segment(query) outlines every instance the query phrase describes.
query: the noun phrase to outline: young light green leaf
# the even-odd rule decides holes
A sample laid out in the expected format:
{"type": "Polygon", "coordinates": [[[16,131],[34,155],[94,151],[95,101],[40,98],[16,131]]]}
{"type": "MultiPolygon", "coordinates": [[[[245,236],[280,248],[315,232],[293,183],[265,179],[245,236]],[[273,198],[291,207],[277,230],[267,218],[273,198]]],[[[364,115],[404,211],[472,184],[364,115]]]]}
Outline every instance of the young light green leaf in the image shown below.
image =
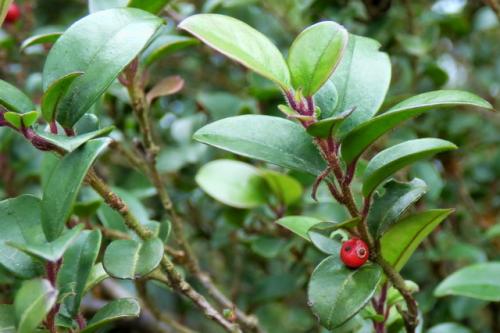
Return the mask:
{"type": "Polygon", "coordinates": [[[64,96],[75,79],[79,77],[84,73],[80,71],[76,71],[68,74],[61,77],[52,83],[47,89],[43,95],[41,105],[42,115],[47,122],[53,121],[56,117],[56,111],[59,103],[63,96],[64,96]]]}
{"type": "Polygon", "coordinates": [[[57,119],[63,127],[72,127],[97,99],[111,84],[122,71],[141,51],[162,23],[161,19],[149,13],[133,8],[117,8],[94,13],[76,22],[59,38],[52,48],[47,58],[43,72],[44,91],[56,81],[66,75],[76,72],[85,72],[75,80],[58,104],[57,119]]]}
{"type": "Polygon", "coordinates": [[[267,193],[268,191],[265,180],[260,175],[259,170],[251,165],[242,162],[231,160],[217,160],[206,164],[200,169],[196,175],[195,179],[198,185],[208,194],[217,200],[232,207],[241,208],[254,208],[268,203],[267,193]]]}
{"type": "Polygon", "coordinates": [[[206,44],[261,75],[277,83],[282,89],[286,90],[290,89],[290,75],[288,67],[282,55],[276,46],[265,36],[250,26],[243,22],[231,17],[218,14],[198,14],[189,17],[183,20],[178,27],[189,32],[206,44]]]}
{"type": "Polygon", "coordinates": [[[144,276],[150,273],[159,265],[164,252],[164,246],[162,241],[158,238],[141,241],[131,240],[114,240],[106,249],[103,261],[104,268],[110,276],[121,279],[133,279],[144,276]]]}
{"type": "Polygon", "coordinates": [[[321,324],[329,330],[333,330],[346,322],[361,310],[370,300],[374,294],[378,285],[382,275],[382,271],[379,266],[372,264],[366,264],[356,270],[352,270],[346,267],[340,260],[338,256],[330,256],[321,262],[316,268],[312,274],[309,282],[308,293],[308,299],[314,313],[319,319],[321,324]]]}
{"type": "Polygon", "coordinates": [[[33,125],[37,120],[39,116],[39,113],[36,111],[33,111],[25,113],[22,116],[22,121],[24,125],[24,126],[29,127],[33,125]]]}
{"type": "Polygon", "coordinates": [[[389,262],[397,271],[401,270],[423,239],[429,235],[447,216],[454,211],[451,209],[436,209],[417,213],[406,217],[392,226],[381,238],[381,251],[383,258],[389,262]]]}
{"type": "Polygon", "coordinates": [[[392,180],[386,183],[383,188],[384,192],[382,195],[376,194],[373,200],[373,203],[368,214],[367,221],[371,234],[377,238],[381,236],[408,208],[425,194],[427,190],[427,186],[425,182],[417,178],[416,178],[409,182],[405,183],[392,180]]]}
{"type": "Polygon", "coordinates": [[[313,143],[312,139],[300,125],[282,118],[260,115],[245,115],[235,117],[226,118],[207,125],[197,131],[194,135],[195,140],[244,156],[261,160],[287,168],[310,173],[318,176],[327,166],[313,143]]]}
{"type": "Polygon", "coordinates": [[[156,61],[173,53],[190,46],[198,44],[200,42],[196,39],[192,38],[183,36],[171,35],[158,35],[142,53],[140,57],[141,61],[145,66],[149,66],[156,61]]]}
{"type": "Polygon", "coordinates": [[[150,0],[146,1],[142,0],[129,0],[127,7],[132,7],[144,10],[154,14],[158,14],[171,0],[150,0]]]}
{"type": "Polygon", "coordinates": [[[399,103],[384,113],[373,118],[363,123],[354,129],[347,135],[342,143],[341,149],[342,157],[346,163],[350,163],[359,157],[366,149],[371,144],[381,136],[404,121],[417,116],[429,110],[440,108],[458,106],[470,106],[488,109],[492,109],[491,104],[485,100],[471,93],[457,90],[438,90],[417,95],[399,103]]]}
{"type": "Polygon", "coordinates": [[[344,27],[332,21],[323,21],[307,28],[298,35],[291,46],[287,60],[294,88],[302,91],[303,95],[307,97],[314,95],[329,78],[337,66],[341,59],[348,40],[348,34],[344,27]]]}
{"type": "Polygon", "coordinates": [[[56,42],[58,38],[62,35],[62,32],[52,32],[50,33],[46,33],[33,36],[30,37],[23,41],[20,47],[20,51],[24,51],[28,47],[41,44],[52,43],[56,42]]]}
{"type": "Polygon", "coordinates": [[[3,114],[3,118],[13,127],[17,129],[19,129],[22,127],[23,123],[22,118],[22,114],[15,112],[8,111],[10,112],[6,112],[3,114]]]}
{"type": "Polygon", "coordinates": [[[67,250],[64,255],[63,264],[60,269],[57,278],[57,285],[67,310],[72,317],[76,317],[79,311],[81,301],[84,295],[85,290],[91,274],[94,268],[95,261],[99,252],[102,237],[99,230],[87,231],[82,232],[76,241],[67,250]]]}
{"type": "Polygon", "coordinates": [[[56,301],[57,295],[57,290],[52,287],[49,281],[44,279],[35,279],[33,280],[25,281],[15,296],[14,304],[17,326],[16,333],[33,333],[40,323],[41,323],[56,301]]]}
{"type": "Polygon", "coordinates": [[[307,233],[308,237],[316,248],[317,249],[325,254],[330,255],[339,255],[341,248],[341,242],[337,239],[330,237],[332,232],[326,232],[319,228],[315,227],[328,223],[329,222],[323,222],[311,227],[307,233]]]}
{"type": "Polygon", "coordinates": [[[79,135],[69,137],[65,135],[58,135],[50,133],[40,130],[36,130],[37,134],[48,142],[69,153],[77,149],[83,145],[87,142],[98,137],[105,136],[111,132],[115,128],[112,126],[86,133],[79,135]]]}
{"type": "Polygon", "coordinates": [[[6,244],[9,241],[26,244],[37,243],[42,243],[45,239],[40,223],[40,199],[30,195],[23,195],[15,198],[0,201],[0,230],[3,230],[0,234],[0,265],[8,271],[18,277],[25,279],[33,277],[42,272],[42,267],[36,260],[22,252],[6,244]]]}
{"type": "Polygon", "coordinates": [[[500,262],[487,262],[468,266],[457,271],[448,277],[438,285],[434,292],[435,296],[440,297],[449,295],[464,296],[492,302],[500,302],[500,281],[498,278],[500,275],[500,262]]]}
{"type": "Polygon", "coordinates": [[[280,202],[286,205],[290,205],[298,201],[302,195],[303,189],[301,183],[294,178],[286,174],[285,174],[270,170],[259,170],[260,174],[264,179],[271,190],[280,202]]]}
{"type": "Polygon", "coordinates": [[[113,321],[118,320],[123,318],[138,317],[140,313],[140,305],[135,299],[131,298],[124,298],[116,300],[110,302],[100,309],[88,323],[86,327],[79,332],[82,333],[91,333],[96,331],[105,325],[113,321]]]}
{"type": "Polygon", "coordinates": [[[384,100],[389,87],[391,76],[391,65],[388,55],[379,51],[380,45],[377,41],[367,38],[350,34],[347,48],[337,69],[331,79],[337,90],[339,98],[334,115],[343,112],[349,109],[356,108],[355,112],[341,125],[338,133],[339,137],[343,137],[350,131],[357,126],[370,118],[378,111],[384,100]]]}
{"type": "Polygon", "coordinates": [[[43,189],[42,210],[41,216],[43,229],[48,241],[54,240],[62,233],[65,224],[71,213],[72,208],[81,185],[86,174],[97,157],[107,146],[111,140],[107,138],[102,138],[89,141],[81,147],[63,157],[56,166],[43,189]]]}
{"type": "Polygon", "coordinates": [[[424,138],[420,139],[410,140],[388,148],[377,154],[368,164],[364,173],[362,191],[364,196],[368,196],[378,185],[397,171],[408,165],[421,159],[428,158],[438,153],[458,148],[452,143],[445,140],[433,138],[424,138]]]}
{"type": "Polygon", "coordinates": [[[0,332],[5,333],[16,333],[16,320],[14,306],[10,304],[0,304],[0,332]]]}
{"type": "Polygon", "coordinates": [[[9,111],[20,113],[24,113],[32,111],[36,109],[36,108],[31,99],[27,96],[20,90],[6,81],[0,79],[0,106],[2,106],[9,111]]]}
{"type": "Polygon", "coordinates": [[[307,234],[310,228],[322,222],[321,220],[312,217],[302,216],[287,216],[277,220],[276,223],[284,227],[303,238],[306,240],[310,241],[308,234],[307,234]]]}
{"type": "Polygon", "coordinates": [[[45,241],[41,242],[21,243],[11,242],[7,242],[7,244],[25,253],[41,260],[47,260],[45,261],[55,262],[61,258],[62,258],[66,250],[73,242],[82,230],[83,226],[84,225],[80,224],[66,232],[52,242],[47,242],[45,241]]]}

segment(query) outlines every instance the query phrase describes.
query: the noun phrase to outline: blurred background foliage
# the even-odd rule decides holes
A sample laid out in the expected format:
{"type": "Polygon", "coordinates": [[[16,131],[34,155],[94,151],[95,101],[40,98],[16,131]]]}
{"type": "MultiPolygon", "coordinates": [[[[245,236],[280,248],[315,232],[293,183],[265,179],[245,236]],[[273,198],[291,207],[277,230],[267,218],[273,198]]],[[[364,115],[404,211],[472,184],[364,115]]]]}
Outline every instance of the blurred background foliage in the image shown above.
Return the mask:
{"type": "MultiPolygon", "coordinates": [[[[282,103],[282,96],[273,84],[244,70],[226,58],[195,42],[158,59],[148,67],[149,86],[170,75],[180,75],[186,83],[178,94],[157,99],[152,108],[156,126],[155,133],[162,143],[158,164],[176,204],[186,218],[190,241],[205,268],[223,290],[243,308],[256,313],[267,332],[322,332],[307,306],[305,291],[308,277],[323,255],[273,222],[282,215],[304,214],[331,221],[346,218],[346,213],[325,194],[315,204],[310,197],[312,178],[304,174],[288,173],[295,179],[293,199],[283,206],[277,192],[265,187],[252,209],[235,208],[215,200],[200,188],[195,177],[203,165],[215,159],[238,159],[247,163],[252,162],[194,142],[191,137],[194,131],[209,122],[232,115],[250,113],[278,115],[277,104],[282,103]]],[[[493,1],[440,0],[436,1],[260,0],[173,1],[163,12],[171,35],[181,34],[174,28],[181,19],[196,12],[217,12],[237,17],[263,32],[284,49],[303,28],[317,21],[328,19],[342,23],[350,32],[375,38],[391,57],[393,75],[389,96],[382,110],[411,95],[431,90],[453,88],[471,91],[489,100],[496,109],[500,109],[500,27],[493,1]]],[[[500,117],[486,111],[454,108],[427,113],[377,142],[378,148],[416,137],[441,137],[456,143],[461,149],[428,162],[419,163],[399,175],[403,179],[417,176],[429,184],[430,190],[416,208],[455,207],[456,211],[420,248],[403,271],[403,276],[418,283],[421,291],[417,295],[428,332],[500,332],[500,305],[461,297],[436,298],[431,294],[438,282],[462,266],[480,262],[500,260],[500,117]]],[[[41,95],[41,70],[50,45],[37,45],[21,51],[19,46],[27,37],[41,33],[65,30],[71,23],[88,13],[89,4],[82,0],[45,0],[41,1],[16,1],[22,8],[22,20],[0,29],[0,78],[21,87],[38,102],[41,95]]],[[[0,128],[0,195],[2,199],[25,193],[40,194],[40,184],[46,179],[51,161],[10,130],[0,128]]],[[[137,214],[145,219],[162,220],[165,216],[150,184],[139,172],[133,171],[119,152],[110,149],[96,167],[124,196],[137,214]]],[[[117,82],[93,108],[101,123],[116,125],[115,137],[133,142],[138,133],[126,92],[117,82]]],[[[147,288],[157,305],[173,314],[176,319],[202,332],[220,331],[180,297],[152,283],[147,288]]],[[[113,217],[89,188],[83,188],[74,214],[86,222],[112,225],[113,217]]],[[[105,299],[136,293],[132,283],[108,281],[84,301],[89,313],[105,299]]],[[[0,272],[1,303],[10,300],[16,285],[7,274],[0,272]]],[[[114,327],[115,332],[141,332],[141,323],[126,323],[127,328],[114,327]]],[[[97,9],[113,0],[91,0],[90,8],[97,9]]],[[[253,163],[260,169],[284,171],[261,163],[253,163]]],[[[207,178],[222,176],[216,173],[207,178]]]]}

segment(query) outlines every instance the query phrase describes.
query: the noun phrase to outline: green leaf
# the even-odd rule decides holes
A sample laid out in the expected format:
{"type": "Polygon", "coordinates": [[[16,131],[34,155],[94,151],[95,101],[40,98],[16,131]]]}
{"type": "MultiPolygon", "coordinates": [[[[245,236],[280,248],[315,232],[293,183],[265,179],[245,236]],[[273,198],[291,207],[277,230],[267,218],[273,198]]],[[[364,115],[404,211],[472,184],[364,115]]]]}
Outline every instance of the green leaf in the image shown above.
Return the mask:
{"type": "Polygon", "coordinates": [[[354,129],[347,135],[342,143],[341,149],[342,157],[346,163],[350,163],[356,159],[374,142],[381,136],[397,126],[404,121],[417,116],[429,110],[433,110],[438,108],[458,106],[471,106],[489,109],[492,109],[492,105],[485,100],[471,93],[457,90],[438,90],[417,95],[399,103],[391,108],[386,112],[360,125],[354,129]]]}
{"type": "Polygon", "coordinates": [[[75,79],[79,77],[84,73],[80,71],[76,71],[65,75],[61,77],[55,81],[49,86],[45,92],[42,97],[41,107],[42,111],[42,115],[47,122],[53,121],[56,117],[56,111],[59,103],[63,96],[64,96],[75,79]]]}
{"type": "Polygon", "coordinates": [[[115,240],[107,247],[104,255],[103,264],[106,271],[110,276],[121,279],[133,279],[147,275],[155,269],[160,263],[164,250],[163,242],[158,238],[141,241],[131,240],[115,240]]]}
{"type": "Polygon", "coordinates": [[[41,323],[56,301],[57,295],[57,290],[53,288],[48,280],[42,279],[35,279],[33,280],[25,281],[15,296],[14,305],[16,317],[17,327],[16,333],[33,333],[40,323],[41,323]]]}
{"type": "Polygon", "coordinates": [[[378,185],[398,170],[419,160],[428,158],[438,153],[458,148],[452,143],[445,140],[433,138],[424,138],[407,141],[383,150],[370,160],[365,170],[363,178],[363,184],[362,191],[364,196],[368,196],[378,185]]]}
{"type": "Polygon", "coordinates": [[[32,36],[28,38],[23,41],[20,47],[20,51],[24,51],[28,47],[41,44],[52,43],[56,42],[58,38],[62,35],[62,32],[53,32],[49,33],[46,33],[33,36],[32,36]]]}
{"type": "Polygon", "coordinates": [[[275,237],[267,236],[258,236],[251,241],[251,248],[253,252],[265,258],[269,259],[274,258],[280,254],[280,252],[284,250],[286,246],[286,240],[280,239],[275,237]]]}
{"type": "Polygon", "coordinates": [[[386,183],[383,187],[384,192],[382,195],[376,194],[375,196],[367,218],[367,222],[369,227],[370,233],[377,238],[383,234],[408,208],[425,194],[427,190],[427,186],[425,182],[415,177],[411,182],[400,182],[393,180],[386,183]]]}
{"type": "Polygon", "coordinates": [[[16,326],[15,328],[16,323],[14,306],[9,304],[0,304],[0,332],[5,333],[16,333],[16,326]]]}
{"type": "Polygon", "coordinates": [[[317,224],[321,223],[321,220],[312,217],[302,216],[287,216],[277,220],[276,223],[284,227],[308,241],[310,240],[307,234],[310,228],[317,224]]]}
{"type": "Polygon", "coordinates": [[[43,229],[48,241],[54,240],[62,233],[65,224],[71,213],[73,205],[81,185],[88,171],[97,157],[107,146],[110,142],[110,139],[104,138],[90,140],[84,145],[78,149],[64,156],[56,166],[43,189],[42,210],[41,216],[43,229]]]}
{"type": "Polygon", "coordinates": [[[34,257],[42,260],[46,260],[51,262],[55,262],[61,258],[62,258],[67,248],[72,244],[74,240],[79,234],[83,228],[83,224],[80,224],[75,227],[64,233],[58,238],[51,242],[45,242],[47,241],[39,242],[23,243],[11,242],[7,242],[7,244],[34,257]]]}
{"type": "Polygon", "coordinates": [[[33,125],[37,120],[39,116],[39,113],[36,111],[30,111],[32,112],[27,112],[23,114],[22,115],[22,121],[24,125],[24,126],[29,127],[33,125]]]}
{"type": "Polygon", "coordinates": [[[97,263],[99,264],[94,265],[88,277],[87,282],[84,289],[83,294],[87,293],[88,291],[101,282],[106,279],[110,277],[109,276],[104,269],[102,263],[97,263]]]}
{"type": "Polygon", "coordinates": [[[89,11],[90,13],[94,13],[100,11],[109,9],[114,8],[126,7],[129,0],[89,0],[88,3],[89,11]]]}
{"type": "Polygon", "coordinates": [[[314,137],[325,138],[335,136],[336,132],[343,121],[351,115],[354,111],[354,109],[345,111],[341,114],[327,118],[322,119],[314,123],[307,127],[308,134],[314,137]]]}
{"type": "Polygon", "coordinates": [[[298,35],[291,45],[287,61],[290,71],[292,82],[295,89],[300,89],[305,97],[314,95],[329,78],[337,66],[341,59],[348,40],[348,34],[344,27],[332,21],[323,21],[307,28],[298,35]]]}
{"type": "Polygon", "coordinates": [[[98,255],[101,243],[102,236],[98,229],[93,231],[85,231],[81,233],[79,237],[72,246],[68,248],[64,255],[63,263],[59,271],[57,278],[57,285],[65,305],[71,316],[74,317],[78,314],[81,301],[84,295],[88,281],[94,268],[94,264],[98,255]]]}
{"type": "Polygon", "coordinates": [[[435,296],[440,297],[449,295],[464,296],[492,302],[500,302],[500,281],[498,278],[500,275],[500,262],[487,262],[468,266],[457,271],[448,277],[438,285],[434,292],[435,296]]]}
{"type": "Polygon", "coordinates": [[[91,140],[108,134],[113,131],[114,127],[110,126],[105,128],[86,133],[79,135],[69,137],[65,135],[58,135],[46,132],[42,130],[36,130],[37,134],[48,142],[69,153],[74,151],[83,145],[87,142],[91,140]]]}
{"type": "Polygon", "coordinates": [[[74,23],[57,41],[52,48],[47,58],[43,72],[44,91],[56,81],[67,74],[78,72],[85,73],[73,81],[68,91],[58,104],[57,119],[63,127],[72,127],[77,121],[105,91],[122,71],[141,51],[162,23],[161,19],[149,13],[134,8],[117,8],[94,13],[74,23]]]}
{"type": "Polygon", "coordinates": [[[107,304],[97,312],[84,329],[79,332],[82,333],[91,333],[97,331],[98,329],[111,322],[117,320],[124,318],[139,317],[140,311],[140,305],[135,299],[131,298],[124,298],[112,301],[107,304]]]}
{"type": "Polygon", "coordinates": [[[7,241],[27,244],[44,242],[45,238],[40,223],[40,199],[30,195],[24,195],[14,198],[0,201],[0,228],[2,231],[0,234],[0,265],[13,274],[24,279],[33,277],[39,274],[42,270],[41,265],[31,257],[20,251],[6,244],[7,241]]]}
{"type": "Polygon", "coordinates": [[[381,251],[383,258],[387,260],[397,271],[401,270],[418,246],[447,216],[453,212],[453,209],[434,209],[410,215],[393,225],[381,238],[381,251]]]}
{"type": "Polygon", "coordinates": [[[315,227],[322,224],[322,223],[319,224],[311,227],[308,232],[308,237],[316,248],[325,254],[330,255],[339,255],[341,248],[341,242],[331,237],[331,233],[317,228],[315,227]]]}
{"type": "Polygon", "coordinates": [[[356,108],[353,114],[341,125],[338,135],[342,138],[355,127],[369,119],[378,111],[384,100],[389,87],[391,76],[391,65],[388,55],[379,51],[380,45],[377,41],[367,38],[350,34],[347,48],[337,69],[331,79],[337,90],[339,98],[335,112],[336,115],[350,109],[356,108]]]}
{"type": "Polygon", "coordinates": [[[382,271],[379,266],[372,264],[366,264],[355,270],[351,270],[344,265],[337,256],[330,256],[321,262],[316,268],[312,274],[309,282],[308,293],[308,299],[314,313],[319,319],[321,324],[329,330],[339,327],[346,322],[362,309],[370,300],[373,296],[375,292],[382,275],[382,271]]]}
{"type": "Polygon", "coordinates": [[[205,164],[197,173],[195,179],[198,185],[208,194],[217,200],[232,207],[241,208],[254,208],[266,204],[268,200],[267,195],[267,189],[265,181],[261,176],[258,169],[248,164],[242,162],[231,160],[217,160],[205,164]]]}
{"type": "Polygon", "coordinates": [[[17,88],[5,81],[0,79],[0,105],[4,107],[9,111],[20,113],[24,113],[32,111],[36,109],[30,98],[17,88]]]}
{"type": "Polygon", "coordinates": [[[151,43],[141,54],[141,61],[145,66],[149,66],[156,61],[160,59],[187,47],[198,44],[200,42],[196,39],[192,38],[183,36],[171,35],[158,35],[151,43]]]}
{"type": "Polygon", "coordinates": [[[260,174],[264,179],[271,190],[275,195],[278,199],[281,204],[290,205],[298,201],[301,197],[303,192],[303,188],[300,182],[294,178],[288,175],[274,171],[270,170],[259,170],[260,174]]]}
{"type": "Polygon", "coordinates": [[[452,322],[448,323],[442,323],[431,327],[425,332],[428,333],[472,333],[474,332],[470,329],[466,327],[456,323],[450,323],[452,322]]]}
{"type": "Polygon", "coordinates": [[[252,70],[278,84],[282,89],[287,90],[290,88],[290,74],[286,63],[282,55],[276,46],[265,36],[250,26],[243,22],[231,17],[217,14],[197,14],[184,19],[178,26],[179,28],[187,31],[209,46],[222,53],[252,70]]]}
{"type": "Polygon", "coordinates": [[[1,27],[10,6],[13,1],[14,0],[0,0],[0,27],[1,27]]]}
{"type": "Polygon", "coordinates": [[[81,117],[75,125],[74,129],[77,135],[85,134],[99,130],[100,126],[100,122],[98,117],[94,114],[90,113],[86,113],[81,117]]]}
{"type": "Polygon", "coordinates": [[[146,1],[142,0],[129,0],[127,7],[132,7],[144,10],[154,14],[158,14],[171,0],[150,0],[146,1]]]}
{"type": "Polygon", "coordinates": [[[21,128],[23,124],[22,119],[22,114],[15,112],[5,112],[3,115],[4,119],[12,126],[17,129],[19,129],[21,128]]]}
{"type": "Polygon", "coordinates": [[[315,94],[313,99],[315,104],[321,111],[320,119],[330,118],[334,116],[335,110],[339,100],[339,98],[337,90],[331,79],[326,81],[319,91],[315,94]]]}
{"type": "Polygon", "coordinates": [[[325,169],[326,165],[313,143],[312,139],[300,125],[285,119],[261,115],[244,115],[235,117],[226,118],[207,125],[197,131],[194,135],[195,140],[244,156],[261,160],[287,168],[310,173],[317,176],[325,169]]]}

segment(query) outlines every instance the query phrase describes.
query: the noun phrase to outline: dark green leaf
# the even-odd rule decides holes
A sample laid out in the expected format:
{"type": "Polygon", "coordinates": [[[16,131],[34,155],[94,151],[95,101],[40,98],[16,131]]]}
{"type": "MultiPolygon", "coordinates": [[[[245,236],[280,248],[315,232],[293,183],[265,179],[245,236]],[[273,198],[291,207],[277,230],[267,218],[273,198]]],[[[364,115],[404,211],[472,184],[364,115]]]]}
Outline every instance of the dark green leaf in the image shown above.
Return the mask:
{"type": "Polygon", "coordinates": [[[158,14],[171,0],[150,0],[146,1],[142,0],[129,0],[127,7],[132,7],[144,10],[150,12],[154,14],[158,14]]]}
{"type": "Polygon", "coordinates": [[[62,32],[52,32],[50,33],[46,33],[30,37],[23,41],[20,47],[21,52],[22,51],[31,46],[36,45],[50,43],[54,43],[62,34],[62,32]]]}
{"type": "Polygon", "coordinates": [[[315,226],[312,226],[307,233],[308,237],[316,248],[320,251],[328,255],[339,255],[341,248],[341,242],[338,240],[331,237],[331,233],[320,229],[315,229],[315,226]]]}
{"type": "Polygon", "coordinates": [[[241,155],[279,165],[286,168],[307,172],[316,175],[320,174],[326,167],[325,163],[313,143],[311,138],[301,126],[288,120],[275,117],[259,115],[245,115],[234,117],[226,118],[207,125],[196,132],[193,137],[198,141],[241,155]]]}
{"type": "Polygon", "coordinates": [[[94,264],[100,249],[101,239],[101,234],[98,229],[93,231],[84,231],[75,242],[64,254],[63,264],[60,269],[57,278],[57,285],[65,305],[71,316],[74,317],[78,314],[80,306],[88,281],[94,268],[94,264]]]}
{"type": "Polygon", "coordinates": [[[337,90],[339,98],[335,113],[338,114],[350,109],[356,108],[354,112],[340,127],[338,134],[341,138],[354,128],[372,117],[378,110],[382,104],[389,87],[391,76],[391,65],[388,55],[379,51],[380,45],[377,41],[364,37],[349,34],[349,40],[347,48],[337,69],[331,79],[337,90]]]}
{"type": "Polygon", "coordinates": [[[99,264],[94,265],[88,277],[87,282],[84,289],[83,294],[87,293],[89,290],[104,280],[108,278],[109,278],[109,276],[104,269],[102,263],[97,263],[99,264]]]}
{"type": "Polygon", "coordinates": [[[67,248],[70,246],[81,231],[84,225],[80,224],[75,227],[64,233],[59,237],[51,242],[45,242],[47,241],[39,242],[22,243],[12,242],[7,242],[7,244],[18,249],[19,250],[24,252],[27,254],[39,259],[54,262],[62,258],[67,248]]]}
{"type": "Polygon", "coordinates": [[[489,262],[477,264],[463,268],[455,272],[440,283],[434,291],[434,295],[440,297],[449,295],[464,296],[492,302],[500,302],[500,279],[498,278],[500,275],[500,262],[489,262]]]}
{"type": "Polygon", "coordinates": [[[337,90],[335,86],[331,80],[327,80],[321,88],[314,96],[314,103],[321,111],[320,119],[330,118],[334,116],[334,115],[339,98],[337,90]]]}
{"type": "Polygon", "coordinates": [[[85,145],[63,157],[59,162],[53,171],[44,188],[42,203],[42,226],[48,241],[54,240],[62,233],[65,224],[70,215],[74,203],[82,182],[88,171],[97,157],[107,146],[110,142],[110,139],[104,138],[88,141],[85,145]]]}
{"type": "Polygon", "coordinates": [[[485,100],[469,92],[454,90],[438,90],[417,95],[397,104],[386,112],[358,126],[347,135],[341,146],[342,157],[346,163],[350,163],[362,154],[368,146],[385,133],[392,129],[404,121],[421,114],[429,110],[446,107],[459,106],[471,106],[489,109],[492,109],[492,105],[485,100]]]}
{"type": "Polygon", "coordinates": [[[275,237],[265,236],[259,236],[252,240],[251,244],[251,248],[253,252],[265,258],[271,259],[275,257],[282,251],[283,251],[286,246],[286,241],[275,237]]]}
{"type": "Polygon", "coordinates": [[[308,126],[307,131],[312,137],[327,138],[335,135],[337,130],[344,120],[350,116],[355,109],[351,109],[338,115],[327,118],[322,119],[308,126]]]}
{"type": "Polygon", "coordinates": [[[196,175],[195,180],[200,187],[211,196],[217,200],[227,205],[238,208],[252,208],[266,204],[268,200],[267,195],[267,189],[265,181],[261,176],[258,169],[248,164],[242,162],[231,160],[217,160],[206,164],[200,169],[196,175]]]}
{"type": "Polygon", "coordinates": [[[378,238],[394,223],[396,222],[401,215],[427,191],[427,186],[425,182],[415,177],[411,182],[405,183],[392,180],[386,183],[383,188],[384,192],[382,195],[376,194],[373,200],[373,203],[368,214],[367,221],[371,234],[378,238]]]}
{"type": "Polygon", "coordinates": [[[379,266],[372,264],[366,264],[355,270],[351,270],[344,265],[337,256],[330,256],[321,262],[316,268],[312,274],[309,284],[308,291],[308,299],[313,311],[319,319],[322,325],[329,330],[331,330],[342,325],[362,309],[370,300],[373,296],[375,292],[382,275],[382,271],[379,266]]]}
{"type": "Polygon", "coordinates": [[[417,213],[406,217],[392,226],[381,238],[381,251],[383,258],[387,260],[397,271],[401,270],[418,246],[447,216],[454,211],[451,209],[436,209],[417,213]]]}
{"type": "Polygon", "coordinates": [[[456,323],[441,323],[430,328],[425,332],[428,333],[472,333],[474,332],[470,329],[466,327],[456,323]]]}
{"type": "Polygon", "coordinates": [[[114,240],[106,249],[103,261],[104,268],[110,276],[122,279],[133,279],[147,275],[155,269],[160,263],[164,250],[163,242],[158,238],[153,238],[142,242],[134,240],[114,240]]]}
{"type": "Polygon", "coordinates": [[[5,333],[16,333],[16,320],[14,306],[9,304],[0,304],[0,332],[5,333]]]}
{"type": "Polygon", "coordinates": [[[82,76],[76,79],[58,105],[57,120],[65,127],[72,127],[97,99],[111,84],[122,71],[141,51],[162,23],[162,19],[141,10],[130,8],[117,8],[94,13],[76,22],[57,40],[49,54],[43,70],[44,86],[44,91],[57,80],[66,75],[76,72],[85,72],[82,76]]]}
{"type": "Polygon", "coordinates": [[[140,308],[139,304],[135,299],[131,298],[124,298],[112,301],[107,304],[97,312],[84,329],[79,332],[82,333],[91,333],[96,331],[100,328],[109,323],[113,321],[118,320],[123,318],[138,317],[140,313],[140,308]]]}
{"type": "Polygon", "coordinates": [[[59,103],[63,96],[64,96],[75,79],[79,77],[84,73],[80,71],[76,71],[65,75],[54,81],[47,89],[43,95],[41,105],[42,115],[47,122],[53,121],[56,117],[56,111],[59,103]]]}
{"type": "Polygon", "coordinates": [[[48,280],[40,279],[35,279],[33,280],[25,281],[15,296],[14,305],[16,317],[17,327],[16,333],[33,333],[40,323],[41,323],[56,301],[57,295],[57,290],[52,287],[48,280]]]}
{"type": "Polygon", "coordinates": [[[321,220],[311,217],[303,216],[286,216],[276,221],[276,223],[284,227],[303,238],[310,241],[308,234],[307,233],[311,227],[317,224],[321,223],[321,220]]]}
{"type": "Polygon", "coordinates": [[[44,242],[45,238],[40,223],[40,200],[33,196],[27,195],[23,195],[16,198],[4,200],[0,202],[0,231],[0,265],[13,274],[21,278],[29,278],[33,277],[41,272],[41,266],[29,256],[22,252],[6,244],[7,241],[27,244],[44,242]]]}
{"type": "Polygon", "coordinates": [[[161,58],[169,55],[177,51],[185,48],[189,46],[195,45],[200,42],[196,39],[183,36],[171,35],[160,35],[154,39],[151,43],[144,51],[141,56],[141,61],[147,66],[151,65],[152,63],[161,58]]]}
{"type": "Polygon", "coordinates": [[[275,45],[265,36],[250,26],[243,22],[231,17],[217,14],[197,14],[184,19],[178,26],[179,28],[187,31],[211,47],[243,65],[278,84],[281,88],[286,90],[290,88],[290,74],[286,63],[282,55],[275,45]]]}
{"type": "Polygon", "coordinates": [[[428,158],[438,153],[458,148],[453,143],[441,139],[431,138],[420,139],[410,140],[391,147],[384,150],[371,159],[366,168],[363,178],[363,187],[362,189],[363,195],[368,196],[382,182],[398,170],[419,160],[428,158]]]}
{"type": "Polygon", "coordinates": [[[303,95],[307,97],[315,94],[328,79],[333,72],[340,61],[348,40],[348,34],[344,27],[332,21],[323,21],[307,28],[299,34],[291,45],[287,61],[290,71],[292,82],[295,89],[301,90],[303,95]]]}
{"type": "Polygon", "coordinates": [[[4,107],[9,111],[20,113],[24,113],[32,111],[36,109],[30,98],[17,88],[4,80],[0,80],[0,105],[4,107]]]}
{"type": "Polygon", "coordinates": [[[87,142],[98,137],[105,136],[111,132],[115,127],[107,127],[102,129],[101,129],[79,135],[69,137],[65,135],[57,135],[40,130],[37,130],[37,134],[44,139],[50,143],[56,146],[69,153],[77,149],[87,142]]]}
{"type": "Polygon", "coordinates": [[[100,126],[99,118],[95,115],[91,113],[86,113],[81,117],[75,125],[74,129],[76,134],[78,135],[85,134],[99,130],[100,126]]]}

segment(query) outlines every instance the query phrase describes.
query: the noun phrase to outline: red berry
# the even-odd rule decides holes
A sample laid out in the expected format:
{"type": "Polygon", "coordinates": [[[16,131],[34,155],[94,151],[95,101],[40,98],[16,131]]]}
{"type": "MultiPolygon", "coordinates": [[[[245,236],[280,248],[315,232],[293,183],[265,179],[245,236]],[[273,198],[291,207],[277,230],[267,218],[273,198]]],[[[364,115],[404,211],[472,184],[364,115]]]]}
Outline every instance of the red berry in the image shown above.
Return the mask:
{"type": "Polygon", "coordinates": [[[5,17],[5,22],[8,23],[15,23],[19,18],[21,14],[20,8],[14,3],[12,3],[9,7],[7,13],[5,17]]]}
{"type": "Polygon", "coordinates": [[[346,266],[350,268],[357,268],[361,266],[368,260],[369,256],[369,249],[367,245],[363,240],[357,238],[353,238],[346,241],[342,244],[340,256],[341,259],[346,266]]]}

